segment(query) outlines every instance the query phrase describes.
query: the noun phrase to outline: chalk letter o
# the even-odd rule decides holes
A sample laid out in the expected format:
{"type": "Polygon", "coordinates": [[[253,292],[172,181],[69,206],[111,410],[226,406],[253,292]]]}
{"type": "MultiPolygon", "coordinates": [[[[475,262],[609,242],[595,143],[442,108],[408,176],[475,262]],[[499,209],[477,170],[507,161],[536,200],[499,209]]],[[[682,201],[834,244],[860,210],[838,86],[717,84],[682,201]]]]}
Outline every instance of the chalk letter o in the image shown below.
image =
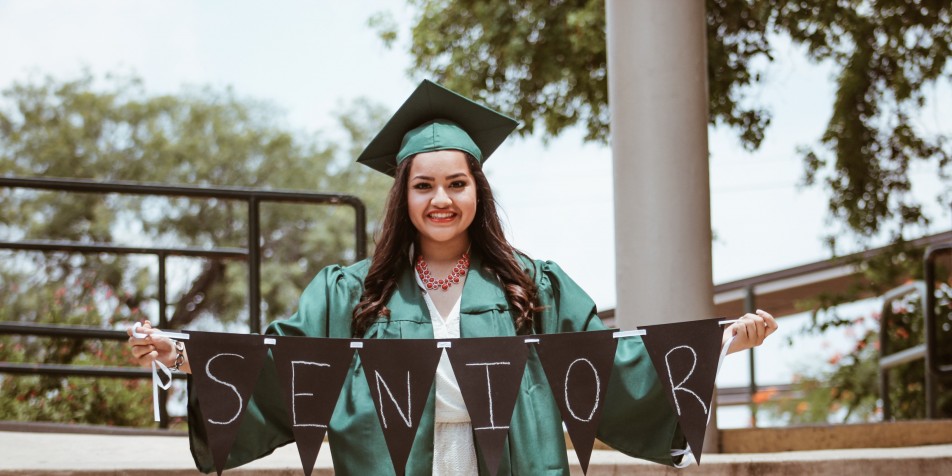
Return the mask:
{"type": "Polygon", "coordinates": [[[594,365],[588,360],[588,359],[580,358],[572,362],[569,366],[566,372],[564,386],[564,395],[566,407],[573,418],[585,422],[590,422],[594,416],[599,404],[600,378],[594,365]],[[570,375],[573,368],[578,362],[585,362],[592,370],[595,377],[595,401],[588,418],[580,418],[574,411],[571,405],[568,394],[568,384],[570,375]]]}

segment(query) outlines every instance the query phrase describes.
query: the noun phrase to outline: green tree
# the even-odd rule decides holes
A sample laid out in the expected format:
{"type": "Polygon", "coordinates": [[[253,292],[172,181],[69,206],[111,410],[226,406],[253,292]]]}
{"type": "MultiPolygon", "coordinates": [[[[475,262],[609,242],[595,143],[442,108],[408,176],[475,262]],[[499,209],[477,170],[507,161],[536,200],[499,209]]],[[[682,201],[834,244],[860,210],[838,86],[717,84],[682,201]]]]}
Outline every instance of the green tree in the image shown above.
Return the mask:
{"type": "MultiPolygon", "coordinates": [[[[947,184],[938,201],[947,205],[952,197],[948,185],[952,146],[949,136],[922,130],[915,121],[933,85],[951,80],[949,58],[952,53],[952,3],[942,0],[706,0],[710,123],[735,129],[744,148],[755,151],[767,135],[772,114],[748,95],[773,59],[774,43],[783,37],[804,48],[810,60],[831,64],[835,72],[835,98],[827,128],[817,143],[801,145],[805,184],[826,188],[830,215],[840,227],[828,240],[845,233],[868,243],[870,238],[887,235],[895,241],[894,252],[877,260],[861,263],[868,272],[864,284],[881,292],[919,273],[921,251],[908,250],[902,235],[905,228],[929,224],[929,218],[911,191],[910,167],[915,161],[927,164],[947,184]]],[[[524,123],[522,134],[541,132],[544,138],[554,136],[571,126],[583,127],[588,141],[608,142],[609,126],[604,0],[529,0],[523,1],[407,0],[416,12],[409,34],[409,50],[413,59],[411,75],[427,75],[464,94],[494,105],[524,123]]],[[[849,418],[872,413],[879,390],[869,380],[876,364],[874,347],[861,343],[839,368],[805,383],[825,389],[811,394],[819,415],[828,415],[830,405],[839,405],[849,418]],[[829,392],[831,385],[844,391],[829,392]]],[[[385,12],[370,20],[386,44],[394,45],[401,31],[385,12]]],[[[852,325],[852,320],[816,312],[807,333],[852,325]]],[[[905,372],[898,399],[918,401],[922,394],[911,384],[916,372],[905,372]]],[[[809,308],[828,309],[851,298],[847,295],[821,295],[809,308]]],[[[913,417],[922,413],[911,408],[900,415],[913,417]]]]}
{"type": "MultiPolygon", "coordinates": [[[[904,226],[928,223],[920,204],[910,193],[909,165],[916,160],[930,163],[945,180],[952,152],[948,136],[931,135],[915,127],[914,114],[925,104],[928,86],[949,78],[948,61],[952,47],[952,4],[943,0],[707,0],[710,121],[737,129],[742,145],[754,150],[763,142],[771,114],[744,95],[760,80],[761,66],[773,60],[771,41],[784,34],[805,47],[811,60],[831,62],[836,70],[836,95],[831,118],[819,143],[803,147],[806,183],[823,182],[829,193],[830,213],[850,231],[867,238],[885,231],[899,234],[904,226]]],[[[491,103],[524,122],[523,135],[539,130],[550,137],[573,125],[584,126],[589,140],[607,141],[609,132],[604,0],[569,0],[551,1],[407,0],[416,10],[411,32],[412,74],[427,75],[464,94],[491,103]]],[[[372,19],[385,42],[392,45],[400,32],[384,13],[372,19]]]]}
{"type": "MultiPolygon", "coordinates": [[[[368,204],[368,217],[378,217],[388,179],[350,164],[356,150],[383,121],[381,108],[360,100],[339,114],[341,126],[349,136],[346,145],[332,144],[315,135],[289,132],[279,112],[268,104],[238,97],[232,90],[194,89],[174,95],[150,95],[137,78],[98,78],[89,75],[62,82],[51,78],[15,84],[4,92],[0,108],[0,171],[3,175],[83,178],[213,186],[233,186],[357,194],[368,204]]],[[[38,239],[182,247],[246,247],[247,208],[244,203],[222,200],[80,194],[0,189],[0,234],[7,240],[38,239]]],[[[0,252],[0,320],[114,327],[145,317],[157,321],[157,288],[154,258],[89,255],[0,252]]],[[[269,321],[293,313],[301,291],[321,266],[354,261],[354,213],[349,207],[266,204],[261,207],[263,316],[269,321]]],[[[122,402],[129,390],[143,391],[147,402],[149,388],[132,383],[32,377],[0,377],[0,418],[38,419],[130,424],[147,422],[148,410],[127,413],[127,404],[108,409],[96,407],[95,401],[122,402]]],[[[170,328],[191,326],[247,329],[247,265],[243,262],[209,260],[169,259],[170,328]]],[[[131,359],[122,346],[106,343],[12,337],[0,338],[0,360],[57,363],[120,363],[131,359]]]]}

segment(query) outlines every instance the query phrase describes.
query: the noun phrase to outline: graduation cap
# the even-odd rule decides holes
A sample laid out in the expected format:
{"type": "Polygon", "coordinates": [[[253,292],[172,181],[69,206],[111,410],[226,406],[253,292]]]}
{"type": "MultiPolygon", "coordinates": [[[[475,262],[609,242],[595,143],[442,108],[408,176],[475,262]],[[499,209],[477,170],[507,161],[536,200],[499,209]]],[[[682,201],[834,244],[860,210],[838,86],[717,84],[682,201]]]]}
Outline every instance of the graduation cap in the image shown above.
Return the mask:
{"type": "Polygon", "coordinates": [[[428,80],[424,80],[397,111],[361,154],[356,161],[390,176],[394,176],[397,165],[405,159],[418,153],[451,149],[464,151],[483,163],[519,124],[514,119],[488,108],[428,80]]]}

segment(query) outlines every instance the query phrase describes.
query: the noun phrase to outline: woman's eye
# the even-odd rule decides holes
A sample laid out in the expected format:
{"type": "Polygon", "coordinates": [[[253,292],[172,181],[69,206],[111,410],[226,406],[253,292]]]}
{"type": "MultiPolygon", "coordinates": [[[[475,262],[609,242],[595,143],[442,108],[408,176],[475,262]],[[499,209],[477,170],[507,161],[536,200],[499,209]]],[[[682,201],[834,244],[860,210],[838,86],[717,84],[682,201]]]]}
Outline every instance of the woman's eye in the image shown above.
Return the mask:
{"type": "Polygon", "coordinates": [[[464,181],[454,181],[449,185],[453,188],[462,188],[466,186],[468,184],[464,181]]]}
{"type": "Polygon", "coordinates": [[[431,188],[430,183],[420,182],[413,185],[412,188],[418,190],[425,190],[431,188]]]}

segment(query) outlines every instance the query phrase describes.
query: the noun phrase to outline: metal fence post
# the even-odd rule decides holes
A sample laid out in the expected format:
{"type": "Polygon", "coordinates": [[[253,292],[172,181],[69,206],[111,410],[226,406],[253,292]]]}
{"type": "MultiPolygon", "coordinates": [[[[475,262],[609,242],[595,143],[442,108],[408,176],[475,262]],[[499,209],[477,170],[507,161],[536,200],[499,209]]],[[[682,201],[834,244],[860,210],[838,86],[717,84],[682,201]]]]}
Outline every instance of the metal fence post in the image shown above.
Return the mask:
{"type": "MultiPolygon", "coordinates": [[[[749,391],[750,401],[751,423],[751,427],[757,427],[758,415],[758,406],[754,398],[758,389],[756,381],[755,364],[755,349],[751,348],[748,352],[749,356],[749,391]]],[[[756,292],[754,286],[748,286],[745,291],[744,308],[744,313],[754,313],[756,310],[756,292]]]]}
{"type": "Polygon", "coordinates": [[[249,288],[249,325],[251,333],[261,334],[261,320],[260,316],[261,310],[260,281],[260,235],[259,212],[259,202],[257,197],[249,197],[248,208],[249,217],[248,246],[249,288]]]}

